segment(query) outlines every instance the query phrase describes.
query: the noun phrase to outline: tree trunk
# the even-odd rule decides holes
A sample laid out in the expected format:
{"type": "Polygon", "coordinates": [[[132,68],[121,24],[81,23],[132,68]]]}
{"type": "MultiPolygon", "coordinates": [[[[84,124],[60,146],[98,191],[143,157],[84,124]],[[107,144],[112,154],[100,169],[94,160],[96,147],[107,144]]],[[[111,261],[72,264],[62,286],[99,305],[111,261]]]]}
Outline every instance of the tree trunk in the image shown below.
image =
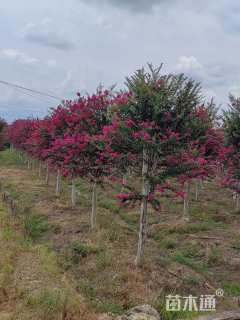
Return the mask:
{"type": "Polygon", "coordinates": [[[92,194],[92,203],[91,220],[91,229],[94,229],[96,226],[97,207],[97,186],[96,181],[93,185],[92,194]]]}
{"type": "Polygon", "coordinates": [[[31,168],[31,164],[29,158],[27,161],[27,169],[30,170],[31,168]]]}
{"type": "Polygon", "coordinates": [[[183,218],[185,221],[189,221],[189,200],[190,186],[189,182],[186,182],[186,187],[184,201],[184,207],[183,218]]]}
{"type": "Polygon", "coordinates": [[[239,210],[239,193],[236,193],[236,210],[239,210]]]}
{"type": "Polygon", "coordinates": [[[60,194],[61,190],[61,175],[60,170],[57,170],[56,186],[56,188],[55,192],[57,196],[60,194]]]}
{"type": "Polygon", "coordinates": [[[199,195],[199,182],[197,179],[195,182],[195,200],[198,201],[199,195]]]}
{"type": "Polygon", "coordinates": [[[50,175],[49,170],[49,166],[47,163],[46,172],[45,184],[48,185],[49,185],[50,175]]]}
{"type": "Polygon", "coordinates": [[[39,162],[39,166],[38,175],[40,179],[42,175],[42,164],[43,163],[39,162]]]}
{"type": "Polygon", "coordinates": [[[74,179],[72,179],[71,194],[71,205],[73,209],[76,205],[76,188],[75,184],[74,179]]]}
{"type": "Polygon", "coordinates": [[[140,221],[139,232],[138,245],[137,254],[135,262],[136,265],[139,266],[143,263],[142,262],[144,254],[145,243],[147,234],[147,217],[148,201],[149,189],[148,170],[149,172],[148,155],[146,149],[143,149],[143,155],[142,176],[142,196],[143,196],[141,205],[140,214],[140,221]]]}
{"type": "Polygon", "coordinates": [[[126,185],[127,183],[127,177],[125,173],[122,178],[122,184],[121,193],[123,193],[126,185]]]}

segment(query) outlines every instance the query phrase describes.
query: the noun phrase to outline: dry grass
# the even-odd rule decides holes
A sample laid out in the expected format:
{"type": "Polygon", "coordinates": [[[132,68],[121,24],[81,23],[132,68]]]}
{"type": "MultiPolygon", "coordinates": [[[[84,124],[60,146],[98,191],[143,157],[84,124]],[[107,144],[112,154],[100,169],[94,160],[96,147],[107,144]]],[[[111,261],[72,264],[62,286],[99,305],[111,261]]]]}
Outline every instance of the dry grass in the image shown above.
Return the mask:
{"type": "MultiPolygon", "coordinates": [[[[238,290],[240,283],[240,273],[230,262],[240,257],[240,215],[234,212],[230,191],[218,188],[213,182],[207,182],[200,194],[200,201],[191,201],[190,223],[182,223],[182,205],[180,201],[170,203],[168,199],[163,199],[163,213],[151,212],[149,218],[149,238],[147,242],[145,261],[141,269],[137,269],[134,264],[137,239],[138,215],[136,210],[119,209],[113,200],[113,192],[109,187],[99,193],[98,226],[95,231],[90,231],[89,224],[90,201],[89,186],[82,181],[78,181],[78,206],[73,210],[68,205],[69,185],[65,180],[62,197],[54,197],[54,178],[48,188],[38,178],[36,173],[17,166],[2,166],[0,178],[4,187],[12,192],[22,207],[30,207],[36,214],[44,217],[50,227],[33,243],[21,236],[21,230],[24,213],[15,218],[4,215],[5,226],[2,240],[12,246],[3,256],[5,272],[3,278],[11,292],[11,284],[16,282],[19,291],[14,303],[33,313],[40,313],[52,308],[58,308],[58,303],[65,299],[64,294],[59,296],[59,288],[64,288],[62,293],[71,291],[72,302],[81,299],[81,307],[92,314],[106,312],[118,314],[136,304],[147,303],[155,304],[161,312],[163,295],[174,292],[180,294],[213,294],[216,288],[226,288],[226,297],[218,307],[222,309],[237,307],[232,297],[238,290]],[[26,298],[27,285],[40,284],[34,300],[26,298]],[[53,303],[54,307],[48,307],[53,303]],[[14,236],[12,240],[12,229],[14,236]]],[[[3,311],[9,310],[5,301],[3,311]]],[[[68,319],[74,319],[75,313],[68,319]]],[[[8,304],[13,305],[11,300],[8,304]]]]}

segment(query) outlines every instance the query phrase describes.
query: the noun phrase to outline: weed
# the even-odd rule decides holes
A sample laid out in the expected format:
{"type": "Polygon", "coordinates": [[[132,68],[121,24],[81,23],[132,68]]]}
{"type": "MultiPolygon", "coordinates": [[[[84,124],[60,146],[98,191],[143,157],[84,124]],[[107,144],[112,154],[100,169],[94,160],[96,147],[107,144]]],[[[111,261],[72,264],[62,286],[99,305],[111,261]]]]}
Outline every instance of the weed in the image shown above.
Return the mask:
{"type": "Polygon", "coordinates": [[[222,286],[223,286],[223,288],[227,293],[238,296],[240,295],[240,283],[232,282],[224,282],[222,286]]]}
{"type": "Polygon", "coordinates": [[[195,276],[187,276],[183,279],[183,283],[189,286],[197,286],[201,284],[201,279],[195,276]]]}
{"type": "Polygon", "coordinates": [[[103,208],[110,211],[111,212],[117,214],[120,212],[120,208],[115,202],[110,200],[103,199],[99,201],[98,206],[101,208],[103,208]]]}
{"type": "Polygon", "coordinates": [[[105,251],[101,251],[97,254],[96,259],[96,264],[97,268],[99,271],[103,270],[108,266],[110,265],[111,261],[111,256],[105,251]]]}
{"type": "Polygon", "coordinates": [[[187,258],[194,259],[200,258],[204,256],[205,255],[204,253],[198,245],[191,245],[189,246],[181,249],[181,251],[182,255],[187,258]]]}
{"type": "Polygon", "coordinates": [[[16,151],[12,151],[8,149],[3,151],[0,154],[0,161],[2,165],[10,165],[8,166],[17,165],[23,165],[24,163],[24,157],[21,153],[16,151]]]}
{"type": "Polygon", "coordinates": [[[108,241],[113,242],[119,241],[120,237],[120,230],[118,225],[114,222],[112,222],[106,232],[106,237],[108,241]]]}
{"type": "Polygon", "coordinates": [[[32,308],[41,310],[42,313],[43,311],[44,316],[49,316],[49,317],[57,313],[63,312],[64,311],[66,306],[67,296],[62,290],[56,289],[44,289],[37,294],[32,296],[32,295],[27,297],[26,300],[26,304],[32,308]]]}
{"type": "Polygon", "coordinates": [[[40,258],[41,264],[44,270],[48,273],[52,275],[55,275],[59,273],[59,269],[57,256],[55,252],[50,249],[46,244],[42,244],[37,246],[36,245],[36,249],[40,258]]]}
{"type": "Polygon", "coordinates": [[[176,233],[183,234],[196,233],[210,230],[212,227],[212,223],[208,222],[203,222],[199,223],[193,224],[195,223],[193,223],[185,225],[177,226],[174,227],[169,229],[169,233],[176,233]]]}
{"type": "Polygon", "coordinates": [[[184,255],[185,254],[180,251],[177,251],[171,256],[172,260],[179,263],[187,266],[191,268],[191,269],[203,274],[207,273],[207,268],[204,267],[204,266],[197,262],[193,261],[189,258],[184,255]]]}
{"type": "Polygon", "coordinates": [[[223,254],[220,248],[214,247],[215,248],[211,248],[208,258],[207,265],[211,267],[221,264],[222,264],[223,260],[223,254]]]}
{"type": "Polygon", "coordinates": [[[91,247],[86,244],[79,242],[75,241],[77,242],[74,242],[67,247],[64,254],[63,255],[65,268],[68,268],[72,266],[73,265],[79,264],[81,260],[85,258],[89,255],[91,254],[98,253],[102,250],[100,249],[91,247]]]}
{"type": "Polygon", "coordinates": [[[170,250],[176,248],[177,244],[176,240],[172,239],[163,239],[160,243],[160,247],[165,249],[170,250]]]}
{"type": "Polygon", "coordinates": [[[44,217],[34,214],[29,214],[31,215],[26,215],[23,219],[23,224],[24,232],[26,237],[31,239],[35,241],[36,240],[40,238],[46,231],[48,231],[50,226],[49,226],[44,217]]]}
{"type": "Polygon", "coordinates": [[[95,286],[94,285],[94,284],[87,280],[81,280],[78,285],[78,289],[80,289],[81,293],[89,299],[91,299],[96,298],[97,294],[97,291],[95,286]]]}

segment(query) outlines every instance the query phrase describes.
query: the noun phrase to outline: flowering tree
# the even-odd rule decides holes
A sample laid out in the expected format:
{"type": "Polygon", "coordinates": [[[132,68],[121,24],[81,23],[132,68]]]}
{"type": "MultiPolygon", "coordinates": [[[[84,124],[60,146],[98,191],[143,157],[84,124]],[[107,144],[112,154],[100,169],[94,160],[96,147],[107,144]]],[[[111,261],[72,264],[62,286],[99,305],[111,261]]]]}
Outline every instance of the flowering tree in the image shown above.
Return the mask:
{"type": "Polygon", "coordinates": [[[138,71],[131,77],[127,79],[127,86],[129,91],[127,100],[125,95],[111,108],[112,118],[112,123],[103,130],[107,147],[120,155],[116,163],[126,164],[132,161],[131,168],[135,171],[136,175],[141,175],[142,179],[142,191],[131,190],[126,194],[119,195],[119,199],[124,203],[141,201],[139,240],[136,261],[137,266],[141,263],[144,252],[144,245],[146,237],[147,225],[147,212],[148,204],[151,203],[155,209],[159,209],[160,204],[155,195],[159,190],[162,192],[169,189],[177,193],[169,179],[173,177],[177,177],[191,169],[192,171],[192,163],[182,163],[178,160],[183,158],[188,149],[189,141],[195,141],[201,137],[202,133],[200,129],[203,126],[210,127],[210,121],[206,125],[204,119],[197,115],[197,107],[200,101],[200,85],[182,75],[177,76],[173,75],[161,75],[161,67],[156,69],[149,65],[149,73],[142,69],[138,71]]]}
{"type": "Polygon", "coordinates": [[[113,98],[108,91],[103,91],[99,90],[96,94],[86,97],[82,97],[79,95],[77,100],[67,102],[64,106],[60,106],[52,112],[51,119],[54,127],[55,137],[47,151],[49,160],[52,165],[60,167],[63,175],[69,177],[73,180],[72,189],[72,204],[75,205],[75,191],[74,178],[78,177],[82,177],[88,180],[92,185],[92,204],[91,225],[94,229],[96,222],[96,189],[97,185],[103,183],[104,177],[110,174],[109,158],[104,156],[102,152],[102,129],[108,122],[108,115],[107,117],[108,108],[113,98]]]}

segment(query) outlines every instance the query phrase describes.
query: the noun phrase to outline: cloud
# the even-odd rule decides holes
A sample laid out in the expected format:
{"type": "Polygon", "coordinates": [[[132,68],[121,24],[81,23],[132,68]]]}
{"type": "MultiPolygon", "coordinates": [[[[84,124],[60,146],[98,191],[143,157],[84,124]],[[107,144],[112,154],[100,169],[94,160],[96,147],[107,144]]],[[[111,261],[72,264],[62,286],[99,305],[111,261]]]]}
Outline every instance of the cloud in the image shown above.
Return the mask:
{"type": "Polygon", "coordinates": [[[24,64],[34,64],[38,62],[39,60],[36,58],[32,57],[27,54],[16,49],[10,48],[2,48],[4,49],[0,49],[0,57],[3,57],[12,60],[14,60],[19,63],[24,64]]]}
{"type": "MultiPolygon", "coordinates": [[[[101,4],[104,3],[109,4],[115,7],[125,8],[126,9],[137,12],[148,12],[152,10],[153,8],[154,7],[162,3],[163,2],[165,2],[165,0],[102,0],[101,4]]],[[[95,3],[99,3],[99,0],[91,0],[85,1],[87,0],[81,0],[81,1],[95,4],[95,3]]]]}
{"type": "Polygon", "coordinates": [[[27,24],[23,30],[22,29],[21,35],[23,38],[29,41],[42,46],[51,47],[60,50],[66,51],[71,50],[75,48],[75,45],[73,41],[62,31],[57,29],[50,19],[48,18],[44,18],[39,24],[31,23],[27,24]]]}
{"type": "Polygon", "coordinates": [[[196,57],[192,56],[182,56],[178,58],[177,69],[180,70],[184,71],[193,70],[198,70],[203,69],[203,68],[202,64],[198,61],[196,57]]]}

